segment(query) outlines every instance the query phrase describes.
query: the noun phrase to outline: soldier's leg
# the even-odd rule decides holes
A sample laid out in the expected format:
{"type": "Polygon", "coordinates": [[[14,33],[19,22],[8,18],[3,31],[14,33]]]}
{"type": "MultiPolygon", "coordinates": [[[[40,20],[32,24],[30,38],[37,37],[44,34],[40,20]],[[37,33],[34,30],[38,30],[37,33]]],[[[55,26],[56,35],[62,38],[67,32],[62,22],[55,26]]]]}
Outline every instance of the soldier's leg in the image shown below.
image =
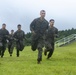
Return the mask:
{"type": "Polygon", "coordinates": [[[19,57],[19,50],[17,48],[17,57],[19,57]]]}
{"type": "Polygon", "coordinates": [[[48,50],[47,46],[44,50],[44,54],[46,57],[48,50]]]}
{"type": "Polygon", "coordinates": [[[1,55],[2,58],[4,55],[4,53],[6,49],[6,44],[3,43],[1,55]]]}
{"type": "Polygon", "coordinates": [[[44,54],[46,56],[48,51],[49,51],[50,48],[51,50],[51,44],[47,41],[45,41],[45,45],[44,54]]]}
{"type": "Polygon", "coordinates": [[[2,53],[2,45],[0,48],[0,57],[2,53]]]}
{"type": "Polygon", "coordinates": [[[10,56],[12,56],[12,48],[10,48],[10,56]]]}
{"type": "Polygon", "coordinates": [[[16,51],[17,55],[16,53],[17,57],[19,57],[19,51],[20,47],[18,42],[16,45],[16,51]]]}
{"type": "Polygon", "coordinates": [[[50,43],[49,42],[45,42],[45,46],[44,53],[45,57],[47,54],[48,51],[49,53],[50,49],[52,49],[52,47],[50,43]]]}
{"type": "Polygon", "coordinates": [[[38,42],[38,37],[36,35],[32,34],[31,44],[31,48],[34,52],[37,48],[38,42]]]}
{"type": "Polygon", "coordinates": [[[0,57],[1,55],[1,47],[0,49],[0,57]]]}
{"type": "Polygon", "coordinates": [[[11,46],[9,44],[8,47],[8,51],[10,55],[10,50],[11,46]]]}
{"type": "Polygon", "coordinates": [[[2,45],[1,47],[0,45],[0,57],[1,55],[2,45]]]}
{"type": "Polygon", "coordinates": [[[40,41],[39,39],[38,45],[37,49],[38,47],[38,59],[37,60],[39,65],[40,61],[42,61],[42,50],[43,52],[42,48],[44,47],[44,43],[42,38],[40,41]]]}
{"type": "Polygon", "coordinates": [[[37,40],[33,40],[32,38],[31,44],[31,48],[34,52],[37,48],[38,43],[37,40]]]}
{"type": "Polygon", "coordinates": [[[36,60],[41,61],[42,61],[42,48],[38,48],[38,59],[36,60]]]}
{"type": "Polygon", "coordinates": [[[12,56],[14,47],[14,44],[11,44],[10,52],[10,56],[12,56]]]}
{"type": "Polygon", "coordinates": [[[48,59],[53,55],[54,49],[54,43],[51,43],[52,47],[52,49],[50,49],[47,59],[48,59]]]}
{"type": "Polygon", "coordinates": [[[24,41],[22,40],[20,40],[20,51],[23,51],[25,46],[24,43],[24,41]]]}

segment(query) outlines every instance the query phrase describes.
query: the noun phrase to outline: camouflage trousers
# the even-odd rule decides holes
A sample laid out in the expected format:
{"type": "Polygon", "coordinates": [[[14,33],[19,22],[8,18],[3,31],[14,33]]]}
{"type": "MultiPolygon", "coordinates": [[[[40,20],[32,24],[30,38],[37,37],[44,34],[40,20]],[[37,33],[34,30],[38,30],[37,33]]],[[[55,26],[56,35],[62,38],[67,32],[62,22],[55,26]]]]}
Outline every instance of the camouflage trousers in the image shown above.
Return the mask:
{"type": "Polygon", "coordinates": [[[16,44],[17,56],[19,56],[19,51],[23,51],[24,47],[24,41],[22,40],[20,40],[16,42],[16,44]]]}
{"type": "Polygon", "coordinates": [[[12,41],[8,43],[8,51],[10,55],[12,55],[14,48],[15,44],[14,46],[15,43],[12,41]]]}
{"type": "Polygon", "coordinates": [[[4,53],[6,49],[6,43],[4,42],[2,42],[2,46],[0,46],[0,54],[2,58],[4,55],[4,53]]]}
{"type": "Polygon", "coordinates": [[[38,37],[34,36],[33,35],[31,44],[31,48],[34,52],[37,48],[38,50],[38,57],[37,61],[42,61],[42,50],[43,52],[42,48],[44,47],[44,41],[43,37],[36,38],[38,37]]]}
{"type": "Polygon", "coordinates": [[[48,53],[48,58],[49,58],[53,55],[54,49],[54,42],[46,41],[45,42],[45,51],[50,53],[48,53]]]}

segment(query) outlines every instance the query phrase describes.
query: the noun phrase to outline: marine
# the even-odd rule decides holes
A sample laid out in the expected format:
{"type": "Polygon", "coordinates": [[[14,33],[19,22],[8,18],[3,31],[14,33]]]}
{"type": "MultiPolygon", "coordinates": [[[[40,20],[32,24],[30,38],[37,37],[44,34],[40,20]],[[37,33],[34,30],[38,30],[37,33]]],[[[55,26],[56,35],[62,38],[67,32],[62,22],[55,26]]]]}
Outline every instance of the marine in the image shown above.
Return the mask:
{"type": "Polygon", "coordinates": [[[1,42],[0,52],[1,58],[3,58],[6,48],[7,41],[8,37],[7,37],[9,34],[8,30],[6,28],[6,24],[2,24],[2,28],[0,30],[0,44],[1,42]]]}
{"type": "Polygon", "coordinates": [[[34,52],[37,48],[38,50],[38,54],[37,63],[40,64],[42,60],[42,53],[43,49],[42,49],[44,46],[44,37],[45,33],[48,28],[48,22],[45,18],[45,14],[46,14],[45,10],[41,10],[40,13],[40,17],[33,20],[31,24],[30,23],[30,28],[32,35],[31,48],[34,52]]]}
{"type": "Polygon", "coordinates": [[[18,52],[23,51],[24,47],[24,44],[25,34],[23,30],[21,30],[21,25],[19,23],[17,27],[19,29],[14,33],[14,37],[16,40],[16,45],[17,57],[19,57],[20,53],[18,52]]]}
{"type": "Polygon", "coordinates": [[[49,22],[50,25],[47,31],[46,31],[46,36],[45,36],[45,50],[44,50],[44,54],[45,56],[47,55],[47,59],[49,59],[53,55],[53,52],[54,52],[54,44],[55,44],[54,42],[55,42],[55,38],[58,38],[58,29],[56,27],[54,27],[54,22],[55,22],[54,19],[52,19],[49,22]],[[49,54],[47,55],[47,53],[49,54]],[[49,53],[48,52],[49,52],[49,53]]]}
{"type": "Polygon", "coordinates": [[[8,39],[8,51],[10,55],[11,56],[12,56],[15,45],[14,32],[14,30],[11,30],[11,34],[9,34],[8,39]]]}

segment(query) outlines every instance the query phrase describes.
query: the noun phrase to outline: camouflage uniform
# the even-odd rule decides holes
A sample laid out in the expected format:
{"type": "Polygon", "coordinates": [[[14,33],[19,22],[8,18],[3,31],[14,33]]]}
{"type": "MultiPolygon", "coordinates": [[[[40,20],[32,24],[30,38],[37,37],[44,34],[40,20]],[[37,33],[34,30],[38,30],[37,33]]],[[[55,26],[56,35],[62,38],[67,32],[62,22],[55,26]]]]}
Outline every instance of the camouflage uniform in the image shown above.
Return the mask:
{"type": "Polygon", "coordinates": [[[58,37],[58,29],[54,27],[51,28],[50,26],[46,32],[45,44],[45,48],[46,48],[44,52],[45,56],[49,50],[48,58],[50,58],[52,55],[54,51],[54,38],[57,37],[58,37]]]}
{"type": "Polygon", "coordinates": [[[8,51],[10,55],[11,56],[12,56],[13,50],[15,45],[14,34],[10,34],[9,37],[8,41],[9,39],[8,46],[8,51]]]}
{"type": "Polygon", "coordinates": [[[6,49],[6,45],[7,41],[5,41],[9,38],[6,37],[10,34],[9,33],[6,29],[0,29],[0,35],[2,46],[0,49],[1,58],[2,57],[4,56],[4,53],[6,49]]]}
{"type": "Polygon", "coordinates": [[[24,41],[25,35],[24,31],[20,30],[21,31],[17,30],[14,34],[14,38],[16,39],[16,45],[17,53],[17,57],[19,57],[19,51],[22,51],[24,48],[24,41]]]}
{"type": "Polygon", "coordinates": [[[34,52],[36,49],[38,49],[38,59],[36,60],[41,61],[42,59],[42,49],[44,46],[44,36],[45,32],[48,28],[48,22],[44,19],[43,21],[39,18],[35,19],[30,25],[30,30],[35,32],[35,34],[32,34],[32,40],[31,44],[32,46],[31,47],[34,52]]]}
{"type": "Polygon", "coordinates": [[[0,35],[0,54],[1,56],[2,44],[2,39],[0,35]]]}

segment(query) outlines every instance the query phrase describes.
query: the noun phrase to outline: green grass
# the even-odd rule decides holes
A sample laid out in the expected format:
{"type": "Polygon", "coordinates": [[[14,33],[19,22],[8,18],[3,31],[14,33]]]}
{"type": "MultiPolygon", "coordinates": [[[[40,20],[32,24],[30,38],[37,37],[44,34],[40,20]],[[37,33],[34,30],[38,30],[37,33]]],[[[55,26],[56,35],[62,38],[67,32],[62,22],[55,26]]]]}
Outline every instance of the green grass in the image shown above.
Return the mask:
{"type": "Polygon", "coordinates": [[[31,47],[25,47],[24,51],[20,52],[20,57],[18,57],[20,58],[16,57],[16,51],[14,48],[14,52],[12,57],[10,57],[7,50],[6,50],[4,58],[0,58],[0,75],[76,75],[76,44],[74,41],[74,43],[64,47],[56,48],[55,49],[54,53],[51,59],[49,60],[48,61],[44,55],[43,56],[43,62],[42,60],[41,64],[37,64],[37,51],[33,52],[30,48],[31,47]]]}

